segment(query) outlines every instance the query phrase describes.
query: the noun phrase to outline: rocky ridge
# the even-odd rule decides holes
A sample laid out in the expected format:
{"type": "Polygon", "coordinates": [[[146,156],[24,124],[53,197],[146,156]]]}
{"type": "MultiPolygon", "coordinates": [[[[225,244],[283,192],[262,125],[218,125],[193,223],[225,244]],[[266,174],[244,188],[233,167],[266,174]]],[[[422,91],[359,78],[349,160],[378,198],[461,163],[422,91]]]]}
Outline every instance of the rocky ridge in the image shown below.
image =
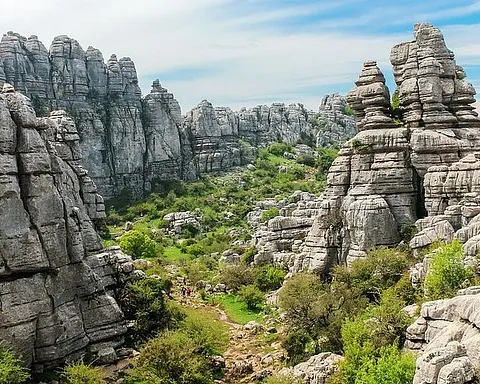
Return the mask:
{"type": "Polygon", "coordinates": [[[9,83],[32,100],[33,105],[38,113],[47,115],[51,110],[65,109],[74,119],[79,132],[85,167],[105,198],[121,195],[139,197],[152,189],[152,185],[160,181],[176,179],[190,180],[202,173],[224,170],[253,160],[257,148],[279,140],[292,144],[300,140],[314,143],[328,144],[353,135],[353,118],[344,114],[344,100],[337,95],[323,100],[318,114],[324,122],[321,129],[312,125],[309,119],[315,114],[305,109],[301,104],[261,106],[236,112],[224,107],[215,108],[205,100],[184,116],[174,96],[161,86],[158,80],[153,83],[151,93],[142,98],[135,66],[130,57],[118,59],[114,54],[106,63],[99,49],[89,47],[85,52],[76,40],[65,36],[56,37],[48,51],[35,35],[28,38],[9,31],[0,41],[0,84],[9,83]]]}
{"type": "Polygon", "coordinates": [[[87,352],[103,354],[107,350],[115,354],[113,348],[122,345],[126,327],[123,314],[113,296],[120,278],[133,272],[132,260],[117,249],[104,250],[94,227],[106,216],[103,198],[98,194],[94,183],[80,163],[82,159],[77,131],[73,120],[63,111],[52,112],[48,118],[37,118],[29,99],[14,90],[11,85],[5,84],[0,95],[0,154],[2,166],[0,170],[0,208],[2,220],[0,226],[0,242],[2,251],[0,261],[0,340],[10,345],[23,356],[27,364],[33,364],[36,371],[82,355],[87,352]]]}
{"type": "MultiPolygon", "coordinates": [[[[391,58],[401,106],[399,120],[390,105],[390,94],[383,75],[375,62],[366,62],[353,90],[346,97],[355,114],[357,135],[343,146],[327,177],[327,186],[321,197],[318,214],[295,264],[301,265],[322,274],[328,272],[332,265],[351,262],[366,255],[366,251],[373,247],[397,245],[402,239],[402,228],[412,226],[419,218],[418,226],[428,227],[428,223],[438,223],[439,219],[430,219],[431,216],[455,213],[450,221],[456,230],[468,222],[460,217],[461,208],[458,204],[463,197],[469,199],[463,205],[468,207],[470,217],[475,211],[475,198],[467,194],[472,191],[473,176],[480,120],[473,108],[475,90],[465,79],[465,71],[455,64],[453,53],[447,49],[441,31],[429,23],[415,25],[414,41],[397,45],[392,49],[391,58]]],[[[416,238],[413,243],[418,242],[424,245],[429,241],[416,238]]]]}

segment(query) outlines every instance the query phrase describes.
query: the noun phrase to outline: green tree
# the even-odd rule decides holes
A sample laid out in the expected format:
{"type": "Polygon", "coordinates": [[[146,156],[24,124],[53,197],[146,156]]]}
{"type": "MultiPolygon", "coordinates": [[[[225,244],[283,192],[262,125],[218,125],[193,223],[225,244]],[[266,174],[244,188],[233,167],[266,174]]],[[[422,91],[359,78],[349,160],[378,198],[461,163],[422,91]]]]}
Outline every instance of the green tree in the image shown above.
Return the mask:
{"type": "Polygon", "coordinates": [[[157,256],[156,247],[156,243],[147,235],[141,232],[136,230],[131,231],[127,232],[121,237],[120,242],[120,247],[122,251],[136,259],[141,258],[152,258],[157,256]]]}

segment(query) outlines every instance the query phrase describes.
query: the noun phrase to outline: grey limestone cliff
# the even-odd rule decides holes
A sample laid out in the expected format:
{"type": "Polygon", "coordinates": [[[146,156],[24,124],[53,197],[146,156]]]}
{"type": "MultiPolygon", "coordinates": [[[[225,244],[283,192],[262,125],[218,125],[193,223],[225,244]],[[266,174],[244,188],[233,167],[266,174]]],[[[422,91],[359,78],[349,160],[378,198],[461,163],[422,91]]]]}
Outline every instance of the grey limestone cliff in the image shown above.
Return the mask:
{"type": "Polygon", "coordinates": [[[89,46],[85,52],[77,41],[66,36],[56,36],[49,50],[34,36],[27,38],[9,31],[0,41],[0,84],[9,83],[32,100],[33,106],[39,114],[47,116],[51,110],[65,109],[74,119],[79,132],[81,149],[84,155],[84,165],[104,197],[109,198],[123,194],[139,197],[153,189],[155,183],[164,180],[182,179],[187,180],[194,179],[202,173],[223,170],[252,161],[256,148],[278,141],[293,143],[303,140],[312,143],[330,144],[352,136],[351,116],[342,116],[342,98],[336,97],[323,102],[319,113],[322,117],[322,129],[313,126],[309,120],[313,114],[299,104],[285,105],[280,103],[236,111],[223,107],[214,107],[205,100],[183,117],[180,106],[172,94],[155,81],[149,94],[142,98],[135,66],[130,58],[118,58],[113,54],[106,62],[99,50],[89,46]]]}
{"type": "Polygon", "coordinates": [[[33,363],[36,371],[88,352],[95,353],[106,347],[121,346],[126,328],[122,313],[112,294],[116,272],[115,261],[128,262],[129,258],[117,250],[102,251],[102,244],[95,230],[95,225],[106,216],[103,199],[98,193],[95,185],[81,164],[81,153],[78,134],[73,120],[63,111],[52,112],[48,118],[37,118],[28,98],[17,92],[6,83],[0,97],[0,202],[0,341],[11,346],[22,355],[27,363],[33,363]],[[94,271],[94,267],[103,271],[100,276],[94,271]]]}
{"type": "MultiPolygon", "coordinates": [[[[415,25],[414,41],[397,45],[392,49],[391,57],[400,103],[400,113],[393,111],[390,102],[390,93],[385,84],[385,79],[375,62],[366,62],[354,89],[346,97],[355,115],[357,135],[343,146],[328,175],[326,188],[321,198],[320,213],[316,218],[295,264],[325,274],[333,264],[350,262],[365,255],[370,248],[380,246],[394,246],[400,242],[402,227],[413,225],[417,219],[424,219],[417,224],[424,229],[442,220],[429,218],[436,215],[449,215],[448,225],[452,225],[451,236],[471,219],[461,219],[461,206],[468,206],[470,214],[478,202],[467,193],[476,191],[474,175],[478,163],[474,154],[478,145],[480,121],[473,107],[475,90],[465,79],[465,71],[455,63],[453,53],[447,49],[441,31],[429,23],[415,25]],[[462,198],[469,200],[460,204],[462,198]]],[[[414,238],[412,245],[416,248],[430,244],[436,238],[430,227],[429,232],[424,238],[414,238]]],[[[436,226],[445,233],[445,225],[436,226]]]]}

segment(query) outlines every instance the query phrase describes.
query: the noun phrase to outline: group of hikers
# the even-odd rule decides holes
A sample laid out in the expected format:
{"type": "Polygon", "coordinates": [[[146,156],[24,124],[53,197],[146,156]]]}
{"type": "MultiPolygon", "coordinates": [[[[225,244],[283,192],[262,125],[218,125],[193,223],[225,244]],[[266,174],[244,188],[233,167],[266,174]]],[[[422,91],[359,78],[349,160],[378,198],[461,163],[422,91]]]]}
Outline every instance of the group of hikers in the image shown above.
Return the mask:
{"type": "Polygon", "coordinates": [[[188,281],[186,277],[184,277],[183,281],[183,285],[181,290],[182,296],[190,296],[192,291],[190,286],[188,285],[188,281]]]}

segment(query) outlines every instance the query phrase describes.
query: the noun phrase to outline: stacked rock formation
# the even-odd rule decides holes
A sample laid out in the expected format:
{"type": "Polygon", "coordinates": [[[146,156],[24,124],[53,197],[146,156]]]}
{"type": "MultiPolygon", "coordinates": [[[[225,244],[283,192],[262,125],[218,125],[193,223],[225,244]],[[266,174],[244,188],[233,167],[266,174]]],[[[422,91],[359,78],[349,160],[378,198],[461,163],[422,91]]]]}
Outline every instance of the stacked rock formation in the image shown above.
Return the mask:
{"type": "MultiPolygon", "coordinates": [[[[183,179],[188,180],[196,178],[200,173],[222,170],[251,161],[258,146],[264,146],[277,141],[284,141],[291,144],[303,139],[317,136],[317,130],[308,123],[309,112],[299,104],[290,105],[278,104],[233,112],[228,108],[214,108],[205,100],[183,118],[177,101],[157,80],[153,84],[151,93],[142,99],[134,62],[129,58],[118,59],[114,54],[106,63],[101,52],[90,46],[85,52],[77,41],[66,36],[57,36],[48,51],[35,35],[27,38],[9,31],[0,41],[0,84],[9,83],[32,100],[35,110],[42,115],[48,115],[51,110],[65,109],[74,119],[79,131],[81,149],[84,155],[84,164],[103,196],[107,198],[122,194],[138,197],[152,190],[154,184],[163,180],[183,179]]],[[[333,129],[333,137],[350,136],[333,129]]]]}
{"type": "Polygon", "coordinates": [[[472,287],[460,292],[460,296],[448,299],[425,303],[422,307],[420,317],[407,330],[407,338],[406,347],[414,351],[421,351],[422,355],[418,358],[414,384],[425,384],[442,383],[461,384],[473,382],[477,374],[477,369],[480,365],[480,338],[478,314],[480,310],[480,287],[472,287]]]}
{"type": "MultiPolygon", "coordinates": [[[[453,227],[451,235],[467,222],[461,218],[461,207],[454,207],[461,199],[469,197],[467,215],[472,215],[474,203],[468,193],[475,189],[472,185],[466,186],[473,177],[476,167],[475,149],[478,144],[479,120],[471,105],[475,91],[465,80],[465,73],[455,63],[453,54],[447,49],[441,32],[429,23],[415,25],[414,41],[397,45],[392,50],[391,56],[402,112],[401,120],[394,121],[390,105],[390,95],[383,76],[375,62],[366,62],[354,89],[347,95],[347,101],[354,111],[358,134],[345,144],[329,172],[319,214],[298,257],[298,264],[324,274],[336,263],[349,263],[365,254],[372,247],[397,245],[400,240],[402,227],[412,225],[420,218],[447,213],[451,218],[449,222],[453,227]]],[[[443,233],[449,232],[440,218],[432,219],[428,217],[418,223],[422,230],[435,224],[443,233]]],[[[427,245],[436,238],[430,233],[422,239],[417,237],[412,244],[427,245]]]]}
{"type": "Polygon", "coordinates": [[[255,230],[253,237],[253,244],[258,251],[254,259],[255,264],[273,263],[282,266],[288,265],[291,272],[297,272],[302,270],[304,266],[294,263],[297,261],[296,256],[319,211],[320,201],[316,196],[307,192],[297,191],[289,197],[278,202],[274,199],[268,199],[262,202],[257,203],[256,209],[248,214],[247,218],[250,224],[255,230]],[[270,208],[279,208],[279,216],[271,219],[266,223],[262,223],[262,214],[270,208]]]}
{"type": "Polygon", "coordinates": [[[96,254],[102,250],[102,243],[95,230],[95,223],[105,217],[103,199],[97,192],[95,185],[80,164],[81,156],[78,133],[72,120],[63,112],[52,112],[49,118],[37,118],[29,100],[6,83],[0,98],[0,154],[2,165],[0,171],[0,243],[2,251],[0,261],[0,340],[20,352],[27,363],[34,363],[37,371],[71,357],[78,357],[88,349],[92,353],[121,345],[126,328],[122,312],[113,297],[107,291],[115,285],[112,279],[117,274],[110,262],[121,259],[124,266],[131,261],[117,250],[96,254]],[[89,264],[98,266],[103,272],[101,277],[94,272],[89,264]]]}

